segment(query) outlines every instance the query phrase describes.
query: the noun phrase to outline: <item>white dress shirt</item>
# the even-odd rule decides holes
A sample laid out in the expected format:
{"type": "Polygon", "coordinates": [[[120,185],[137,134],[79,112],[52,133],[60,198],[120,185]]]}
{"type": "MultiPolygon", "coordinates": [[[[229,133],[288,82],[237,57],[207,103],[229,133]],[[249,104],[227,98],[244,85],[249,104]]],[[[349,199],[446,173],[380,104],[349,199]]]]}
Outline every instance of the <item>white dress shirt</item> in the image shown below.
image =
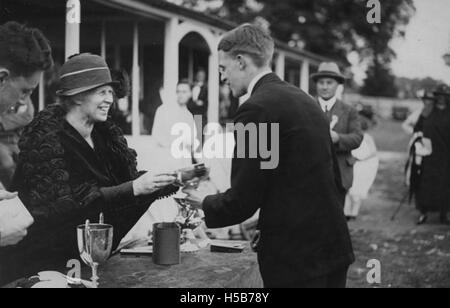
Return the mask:
{"type": "Polygon", "coordinates": [[[331,111],[334,106],[335,105],[337,101],[337,97],[335,95],[334,97],[328,100],[324,100],[323,98],[319,97],[318,99],[321,107],[324,112],[331,111]]]}

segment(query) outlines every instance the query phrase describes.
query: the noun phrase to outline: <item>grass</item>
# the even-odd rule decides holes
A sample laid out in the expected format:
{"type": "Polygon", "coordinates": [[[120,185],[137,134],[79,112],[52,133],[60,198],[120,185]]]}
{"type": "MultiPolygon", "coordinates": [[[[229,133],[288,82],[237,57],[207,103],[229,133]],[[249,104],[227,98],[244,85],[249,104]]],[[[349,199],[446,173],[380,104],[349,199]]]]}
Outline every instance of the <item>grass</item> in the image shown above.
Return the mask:
{"type": "Polygon", "coordinates": [[[402,127],[402,122],[392,120],[382,119],[378,119],[378,124],[369,132],[374,138],[377,145],[379,151],[394,152],[406,152],[410,140],[410,136],[403,131],[402,127]]]}

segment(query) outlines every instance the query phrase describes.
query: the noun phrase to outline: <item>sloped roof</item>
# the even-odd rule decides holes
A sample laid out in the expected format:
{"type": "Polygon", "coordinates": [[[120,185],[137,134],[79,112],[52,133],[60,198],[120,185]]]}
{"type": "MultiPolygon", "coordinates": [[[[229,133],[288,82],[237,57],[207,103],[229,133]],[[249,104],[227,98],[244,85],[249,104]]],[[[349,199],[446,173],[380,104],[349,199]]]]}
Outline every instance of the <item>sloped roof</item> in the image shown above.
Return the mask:
{"type": "MultiPolygon", "coordinates": [[[[101,3],[105,5],[114,6],[125,6],[131,8],[128,4],[131,2],[138,2],[160,10],[164,11],[210,25],[223,30],[226,31],[230,30],[238,26],[238,24],[216,16],[200,12],[165,1],[161,0],[118,0],[114,1],[108,0],[91,0],[93,1],[101,3]]],[[[277,48],[283,51],[287,52],[288,56],[294,57],[307,58],[317,64],[317,63],[325,61],[330,61],[331,59],[317,54],[296,48],[291,47],[286,43],[275,39],[277,48]]]]}

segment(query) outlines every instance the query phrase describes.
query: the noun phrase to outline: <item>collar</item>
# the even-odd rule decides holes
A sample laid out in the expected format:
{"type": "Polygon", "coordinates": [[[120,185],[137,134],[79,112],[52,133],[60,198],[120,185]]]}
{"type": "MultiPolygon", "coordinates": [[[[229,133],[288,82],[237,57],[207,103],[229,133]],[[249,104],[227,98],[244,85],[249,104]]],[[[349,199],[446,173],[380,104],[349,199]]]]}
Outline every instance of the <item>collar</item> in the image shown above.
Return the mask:
{"type": "Polygon", "coordinates": [[[318,99],[321,107],[324,112],[328,110],[329,111],[333,108],[337,101],[337,97],[335,95],[334,97],[328,100],[324,100],[323,98],[319,97],[318,99]]]}
{"type": "Polygon", "coordinates": [[[272,73],[272,71],[271,69],[267,69],[255,76],[250,83],[248,87],[247,94],[246,94],[239,98],[240,104],[239,102],[239,106],[240,106],[246,102],[251,96],[256,85],[261,79],[267,75],[272,73]]]}
{"type": "Polygon", "coordinates": [[[271,69],[268,69],[263,71],[254,77],[252,81],[250,82],[247,93],[250,97],[251,96],[256,85],[263,77],[273,72],[272,71],[271,69]]]}

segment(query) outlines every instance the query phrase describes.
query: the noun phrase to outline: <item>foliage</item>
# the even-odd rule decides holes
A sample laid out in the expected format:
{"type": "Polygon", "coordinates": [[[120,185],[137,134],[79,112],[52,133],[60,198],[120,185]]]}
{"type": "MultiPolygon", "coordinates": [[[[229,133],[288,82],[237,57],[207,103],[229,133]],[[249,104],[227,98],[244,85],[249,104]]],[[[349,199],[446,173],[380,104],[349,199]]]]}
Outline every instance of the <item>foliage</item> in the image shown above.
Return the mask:
{"type": "Polygon", "coordinates": [[[405,34],[404,30],[415,10],[413,0],[380,0],[381,23],[370,24],[366,18],[372,7],[368,7],[369,0],[224,0],[170,0],[185,4],[192,8],[223,17],[239,23],[252,21],[257,17],[262,17],[269,22],[272,34],[280,40],[295,46],[326,56],[344,63],[348,63],[347,56],[350,52],[355,51],[359,54],[360,60],[369,63],[368,76],[365,85],[366,92],[378,92],[384,89],[382,95],[393,95],[396,91],[376,85],[376,81],[380,78],[383,83],[391,81],[394,77],[390,74],[389,66],[396,53],[389,46],[391,39],[405,34]],[[218,5],[219,1],[224,5],[218,5]]]}

